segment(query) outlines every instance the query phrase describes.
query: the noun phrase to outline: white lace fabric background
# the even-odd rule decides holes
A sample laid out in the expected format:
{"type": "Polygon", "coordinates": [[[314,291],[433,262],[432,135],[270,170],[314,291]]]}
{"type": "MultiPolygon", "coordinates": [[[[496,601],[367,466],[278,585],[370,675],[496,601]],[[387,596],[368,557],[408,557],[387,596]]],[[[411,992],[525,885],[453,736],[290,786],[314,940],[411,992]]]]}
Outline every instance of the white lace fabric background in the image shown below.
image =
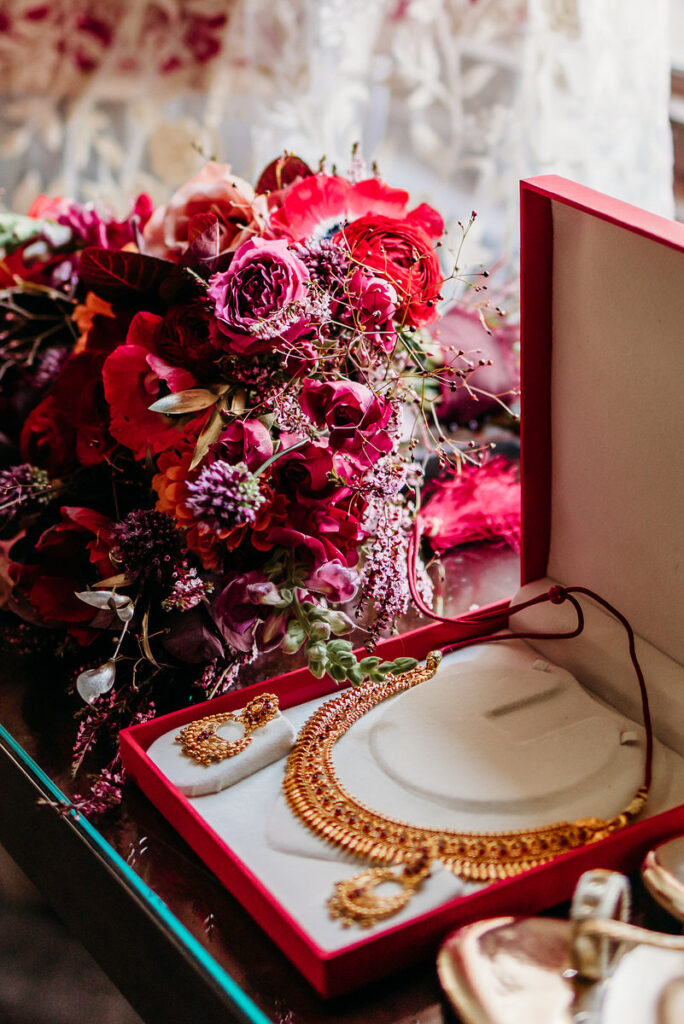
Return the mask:
{"type": "Polygon", "coordinates": [[[365,157],[377,160],[383,177],[442,208],[452,229],[474,209],[480,214],[467,253],[472,262],[515,252],[517,231],[518,178],[538,173],[560,173],[659,213],[672,215],[672,145],[668,117],[670,50],[668,0],[466,0],[166,0],[81,0],[5,0],[0,3],[0,156],[5,206],[24,212],[39,192],[105,202],[121,213],[140,190],[161,203],[210,156],[231,163],[236,173],[252,179],[285,148],[317,165],[323,154],[343,172],[348,168],[352,143],[360,140],[365,157]]]}

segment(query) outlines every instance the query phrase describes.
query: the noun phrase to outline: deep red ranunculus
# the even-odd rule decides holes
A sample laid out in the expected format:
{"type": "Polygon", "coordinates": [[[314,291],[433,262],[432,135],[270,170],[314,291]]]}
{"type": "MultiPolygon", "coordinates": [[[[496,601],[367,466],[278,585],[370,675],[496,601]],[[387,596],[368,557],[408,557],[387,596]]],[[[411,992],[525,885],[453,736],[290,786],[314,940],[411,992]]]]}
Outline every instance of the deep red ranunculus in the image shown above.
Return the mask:
{"type": "Polygon", "coordinates": [[[328,428],[330,432],[330,445],[333,450],[340,451],[352,456],[360,463],[366,466],[372,465],[378,458],[392,450],[393,440],[386,429],[392,414],[392,403],[376,395],[365,385],[350,381],[320,381],[306,379],[300,395],[300,403],[305,414],[318,426],[328,428]]]}
{"type": "Polygon", "coordinates": [[[212,339],[212,321],[205,303],[199,299],[186,304],[171,306],[160,320],[157,347],[158,352],[165,360],[189,370],[199,379],[210,378],[216,358],[219,353],[212,339]]]}
{"type": "Polygon", "coordinates": [[[425,326],[438,318],[437,304],[443,279],[438,259],[433,247],[431,238],[423,227],[408,217],[402,220],[376,215],[361,218],[342,228],[335,240],[347,246],[355,263],[374,270],[392,284],[398,295],[400,313],[406,323],[415,327],[425,326]]]}

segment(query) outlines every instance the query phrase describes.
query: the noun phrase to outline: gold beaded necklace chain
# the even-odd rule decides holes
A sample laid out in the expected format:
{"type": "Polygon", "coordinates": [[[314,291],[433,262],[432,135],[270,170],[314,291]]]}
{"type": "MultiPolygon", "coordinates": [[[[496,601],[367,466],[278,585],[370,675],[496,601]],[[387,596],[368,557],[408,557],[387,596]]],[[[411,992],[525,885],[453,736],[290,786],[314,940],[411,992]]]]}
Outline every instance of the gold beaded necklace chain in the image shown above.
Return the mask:
{"type": "Polygon", "coordinates": [[[332,752],[335,742],[349,730],[356,721],[380,703],[433,677],[441,660],[441,652],[434,651],[427,655],[426,665],[397,676],[348,690],[319,708],[305,723],[289,756],[283,784],[285,795],[292,812],[314,833],[335,846],[374,865],[350,879],[338,883],[328,905],[331,917],[340,919],[344,927],[354,923],[367,927],[402,910],[430,872],[432,861],[439,861],[450,871],[463,879],[485,881],[507,878],[548,861],[559,854],[603,838],[628,824],[645,806],[649,785],[643,784],[623,812],[608,820],[589,818],[531,829],[497,833],[459,832],[455,830],[419,827],[378,813],[348,793],[339,780],[333,765],[332,752]],[[398,883],[400,891],[392,896],[378,896],[375,887],[387,881],[398,883]],[[391,865],[401,866],[401,871],[391,870],[391,865]]]}

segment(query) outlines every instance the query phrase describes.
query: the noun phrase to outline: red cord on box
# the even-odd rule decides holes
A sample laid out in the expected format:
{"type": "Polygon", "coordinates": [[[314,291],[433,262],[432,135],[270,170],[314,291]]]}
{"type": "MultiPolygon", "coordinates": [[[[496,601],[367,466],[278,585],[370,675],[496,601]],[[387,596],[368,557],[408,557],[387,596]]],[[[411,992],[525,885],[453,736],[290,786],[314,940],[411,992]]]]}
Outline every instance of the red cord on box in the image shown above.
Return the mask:
{"type": "MultiPolygon", "coordinates": [[[[577,617],[577,625],[573,630],[546,633],[530,632],[499,634],[459,641],[448,645],[441,649],[443,655],[474,645],[514,639],[571,639],[581,635],[585,625],[585,618],[580,604],[574,594],[584,595],[599,604],[615,617],[627,632],[629,654],[639,684],[646,741],[644,787],[649,790],[652,776],[653,738],[652,725],[647,690],[643,674],[636,652],[634,632],[628,620],[611,604],[589,588],[578,586],[562,587],[555,584],[545,593],[517,604],[511,604],[508,609],[509,616],[536,605],[544,603],[561,604],[567,601],[574,607],[577,617]]],[[[451,623],[459,621],[458,617],[443,616],[436,613],[428,606],[419,593],[417,582],[417,563],[419,540],[419,518],[412,529],[408,551],[408,579],[410,592],[415,605],[424,616],[443,623],[451,623]]],[[[482,611],[468,614],[468,621],[483,624],[501,619],[501,610],[493,612],[482,611]]]]}

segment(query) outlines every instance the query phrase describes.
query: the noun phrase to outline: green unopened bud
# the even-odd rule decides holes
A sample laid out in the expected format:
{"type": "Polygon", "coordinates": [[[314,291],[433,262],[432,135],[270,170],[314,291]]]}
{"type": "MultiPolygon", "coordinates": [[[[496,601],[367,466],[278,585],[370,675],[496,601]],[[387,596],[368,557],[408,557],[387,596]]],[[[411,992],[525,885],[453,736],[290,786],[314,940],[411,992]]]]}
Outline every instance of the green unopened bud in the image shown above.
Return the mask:
{"type": "Polygon", "coordinates": [[[340,655],[348,654],[352,652],[352,645],[349,641],[337,639],[332,641],[328,644],[328,657],[334,657],[337,661],[340,655]]]}
{"type": "Polygon", "coordinates": [[[321,662],[313,661],[315,662],[309,662],[309,670],[314,677],[320,679],[325,675],[326,671],[325,663],[321,662]]]}
{"type": "Polygon", "coordinates": [[[317,642],[309,643],[306,648],[309,661],[320,661],[325,662],[327,653],[326,644],[321,641],[317,642]]]}
{"type": "Polygon", "coordinates": [[[408,657],[398,657],[388,670],[394,674],[401,674],[413,670],[418,665],[418,661],[416,659],[408,657]]]}
{"type": "Polygon", "coordinates": [[[350,682],[354,685],[361,685],[363,682],[366,674],[356,665],[347,670],[347,676],[350,682]]]}
{"type": "Polygon", "coordinates": [[[342,682],[346,679],[347,675],[345,669],[338,665],[333,664],[328,666],[328,672],[332,679],[337,682],[342,682]]]}
{"type": "Polygon", "coordinates": [[[286,633],[281,644],[282,651],[288,654],[294,654],[299,650],[306,640],[306,634],[302,626],[298,621],[295,620],[290,622],[286,633]]]}
{"type": "Polygon", "coordinates": [[[350,632],[354,628],[354,624],[350,618],[342,611],[331,611],[328,615],[328,622],[333,633],[337,636],[350,632]]]}
{"type": "Polygon", "coordinates": [[[329,638],[331,631],[330,625],[323,621],[315,621],[312,625],[309,631],[309,636],[312,641],[323,641],[329,638]]]}

